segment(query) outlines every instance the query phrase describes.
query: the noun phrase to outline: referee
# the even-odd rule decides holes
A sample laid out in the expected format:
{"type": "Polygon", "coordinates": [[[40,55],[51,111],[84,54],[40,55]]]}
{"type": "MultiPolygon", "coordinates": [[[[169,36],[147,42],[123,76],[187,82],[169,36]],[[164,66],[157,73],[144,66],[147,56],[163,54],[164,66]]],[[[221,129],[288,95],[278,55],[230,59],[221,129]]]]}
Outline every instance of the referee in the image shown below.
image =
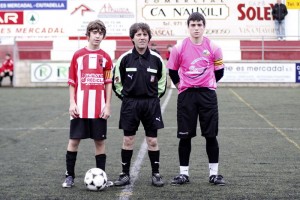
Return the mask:
{"type": "Polygon", "coordinates": [[[130,164],[132,156],[136,132],[138,129],[140,122],[143,124],[145,132],[148,149],[148,153],[152,169],[152,185],[159,187],[165,185],[159,172],[159,163],[160,153],[157,140],[157,134],[158,130],[164,127],[161,113],[160,102],[160,98],[164,95],[166,88],[166,69],[163,60],[159,54],[149,49],[148,45],[151,38],[151,33],[149,25],[145,23],[135,23],[130,28],[130,37],[134,46],[133,48],[121,55],[117,62],[113,72],[113,89],[117,96],[122,100],[122,104],[120,113],[119,128],[124,131],[123,143],[121,151],[122,169],[119,179],[114,182],[115,186],[122,186],[130,184],[130,164]]]}

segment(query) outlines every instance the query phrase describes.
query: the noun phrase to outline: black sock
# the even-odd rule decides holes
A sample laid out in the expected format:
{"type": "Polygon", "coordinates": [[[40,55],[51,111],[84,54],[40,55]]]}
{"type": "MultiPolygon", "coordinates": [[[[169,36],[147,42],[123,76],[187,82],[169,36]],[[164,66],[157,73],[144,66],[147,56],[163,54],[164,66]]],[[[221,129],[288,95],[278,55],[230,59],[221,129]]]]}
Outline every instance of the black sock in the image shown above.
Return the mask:
{"type": "Polygon", "coordinates": [[[69,176],[73,176],[71,177],[75,178],[75,166],[77,154],[77,152],[73,152],[67,151],[66,158],[66,166],[67,170],[66,173],[66,177],[69,176]]]}
{"type": "Polygon", "coordinates": [[[150,160],[152,169],[152,173],[159,173],[159,163],[160,153],[159,149],[158,151],[149,151],[148,149],[148,153],[150,160]]]}
{"type": "Polygon", "coordinates": [[[10,80],[12,86],[13,83],[13,76],[10,76],[10,80]]]}
{"type": "Polygon", "coordinates": [[[191,150],[191,138],[187,138],[189,139],[180,139],[179,144],[178,150],[179,156],[180,167],[181,166],[189,166],[189,162],[191,150]]]}
{"type": "Polygon", "coordinates": [[[218,142],[216,138],[217,137],[212,137],[214,138],[206,138],[206,150],[208,157],[209,163],[218,163],[219,161],[219,149],[218,142]]]}
{"type": "Polygon", "coordinates": [[[1,75],[0,77],[0,87],[2,85],[2,81],[3,77],[1,75]]]}
{"type": "Polygon", "coordinates": [[[130,164],[133,152],[133,150],[128,150],[122,149],[121,151],[122,167],[122,172],[129,175],[130,169],[130,164]]]}
{"type": "Polygon", "coordinates": [[[100,154],[95,156],[96,162],[96,167],[102,169],[104,171],[105,171],[106,159],[106,154],[100,154]]]}

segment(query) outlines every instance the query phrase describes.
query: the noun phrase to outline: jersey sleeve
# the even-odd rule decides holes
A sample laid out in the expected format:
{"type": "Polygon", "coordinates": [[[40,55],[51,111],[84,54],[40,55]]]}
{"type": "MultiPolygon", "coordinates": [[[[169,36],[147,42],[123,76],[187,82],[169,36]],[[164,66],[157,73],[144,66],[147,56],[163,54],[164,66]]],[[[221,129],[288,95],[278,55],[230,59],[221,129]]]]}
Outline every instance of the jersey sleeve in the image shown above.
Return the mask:
{"type": "Polygon", "coordinates": [[[104,82],[105,84],[109,83],[112,83],[112,66],[113,66],[111,58],[107,55],[106,57],[107,61],[104,68],[104,82]]]}
{"type": "Polygon", "coordinates": [[[181,46],[182,45],[175,45],[172,49],[170,53],[170,56],[166,66],[168,69],[177,70],[178,70],[180,66],[179,65],[178,58],[179,60],[179,54],[181,46]]]}
{"type": "Polygon", "coordinates": [[[117,61],[115,66],[113,70],[113,90],[117,96],[118,97],[121,99],[123,98],[122,92],[123,88],[121,73],[120,67],[121,69],[122,65],[122,61],[124,57],[125,56],[121,56],[117,61]]]}
{"type": "Polygon", "coordinates": [[[69,71],[68,84],[74,86],[76,85],[77,81],[76,68],[77,70],[77,63],[75,54],[74,54],[70,64],[69,71]]]}
{"type": "Polygon", "coordinates": [[[166,73],[166,67],[162,59],[161,58],[162,67],[160,80],[159,78],[158,83],[158,97],[160,98],[165,94],[167,82],[166,73]]]}
{"type": "Polygon", "coordinates": [[[218,46],[215,44],[211,42],[211,46],[213,53],[214,71],[219,70],[224,68],[223,56],[222,49],[218,46]]]}

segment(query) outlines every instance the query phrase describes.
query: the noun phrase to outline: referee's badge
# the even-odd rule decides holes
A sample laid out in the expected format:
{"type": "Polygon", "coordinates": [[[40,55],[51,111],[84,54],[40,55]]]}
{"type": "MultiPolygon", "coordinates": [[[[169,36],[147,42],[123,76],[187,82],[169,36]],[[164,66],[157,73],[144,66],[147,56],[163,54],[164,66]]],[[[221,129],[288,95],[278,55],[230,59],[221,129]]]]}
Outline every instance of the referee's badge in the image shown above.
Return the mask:
{"type": "Polygon", "coordinates": [[[114,78],[114,82],[117,83],[121,82],[120,81],[119,76],[118,76],[114,78]]]}
{"type": "Polygon", "coordinates": [[[154,82],[155,80],[155,76],[153,75],[151,75],[150,82],[154,82]]]}

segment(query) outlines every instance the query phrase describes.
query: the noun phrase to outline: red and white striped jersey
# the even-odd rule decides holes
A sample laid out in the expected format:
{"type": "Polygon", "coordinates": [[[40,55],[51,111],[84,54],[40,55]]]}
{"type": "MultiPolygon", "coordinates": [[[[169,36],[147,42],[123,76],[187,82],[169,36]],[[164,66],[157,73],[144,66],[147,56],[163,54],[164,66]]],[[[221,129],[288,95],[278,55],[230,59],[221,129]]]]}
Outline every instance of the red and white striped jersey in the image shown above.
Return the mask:
{"type": "Polygon", "coordinates": [[[69,70],[69,75],[68,84],[75,87],[75,101],[78,107],[79,111],[79,118],[100,118],[101,111],[102,111],[105,105],[106,100],[105,91],[105,84],[112,83],[111,71],[112,69],[112,61],[109,55],[104,51],[100,49],[92,51],[85,48],[83,48],[74,53],[69,70]]]}

